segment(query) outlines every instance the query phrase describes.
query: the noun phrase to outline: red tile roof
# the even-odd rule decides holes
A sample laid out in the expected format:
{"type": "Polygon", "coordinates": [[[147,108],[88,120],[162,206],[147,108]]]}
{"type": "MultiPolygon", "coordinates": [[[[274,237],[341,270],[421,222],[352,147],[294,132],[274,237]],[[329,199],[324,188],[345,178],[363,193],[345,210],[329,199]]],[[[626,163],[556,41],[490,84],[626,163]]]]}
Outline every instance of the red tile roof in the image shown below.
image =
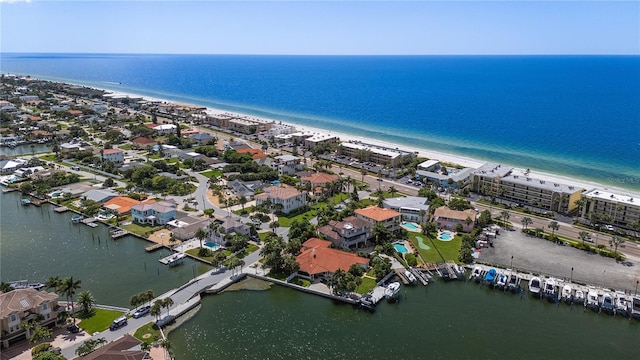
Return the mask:
{"type": "Polygon", "coordinates": [[[132,206],[139,204],[148,203],[153,203],[156,201],[151,199],[150,200],[146,200],[142,202],[128,197],[115,197],[105,203],[103,207],[118,211],[120,214],[129,213],[132,206]]]}
{"type": "Polygon", "coordinates": [[[296,261],[300,264],[300,271],[306,272],[310,275],[319,274],[327,272],[333,273],[339,269],[346,271],[354,264],[360,264],[367,266],[369,262],[368,259],[357,256],[356,254],[329,248],[330,243],[332,242],[316,238],[311,238],[304,243],[302,253],[296,257],[296,261]]]}
{"type": "Polygon", "coordinates": [[[241,148],[243,149],[236,149],[237,153],[243,154],[246,153],[251,155],[254,160],[267,157],[263,152],[261,149],[245,148],[241,148]]]}
{"type": "Polygon", "coordinates": [[[143,145],[150,144],[154,144],[157,142],[153,140],[146,137],[138,137],[132,140],[132,142],[139,144],[145,144],[143,145]]]}
{"type": "Polygon", "coordinates": [[[401,213],[391,209],[383,208],[373,205],[362,209],[355,209],[354,213],[373,220],[377,222],[384,221],[388,220],[395,217],[401,216],[401,213]]]}
{"type": "Polygon", "coordinates": [[[314,185],[322,185],[339,179],[339,176],[334,174],[330,174],[319,172],[312,174],[312,175],[301,178],[302,181],[306,181],[309,182],[314,185]]]}

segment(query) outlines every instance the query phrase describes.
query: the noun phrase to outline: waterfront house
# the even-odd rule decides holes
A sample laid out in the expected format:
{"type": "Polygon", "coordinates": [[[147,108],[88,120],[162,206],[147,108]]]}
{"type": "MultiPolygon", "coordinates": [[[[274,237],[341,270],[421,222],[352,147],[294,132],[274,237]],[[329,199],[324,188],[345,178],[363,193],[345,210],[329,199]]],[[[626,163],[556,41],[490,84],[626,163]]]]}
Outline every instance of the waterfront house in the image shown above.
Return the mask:
{"type": "Polygon", "coordinates": [[[461,224],[464,232],[471,232],[474,226],[476,219],[476,211],[469,209],[463,211],[453,210],[444,205],[435,210],[433,217],[434,221],[438,227],[438,228],[450,230],[455,230],[456,225],[461,224]]]}
{"type": "Polygon", "coordinates": [[[286,214],[303,207],[306,203],[306,192],[301,192],[292,187],[282,186],[272,186],[264,188],[264,193],[255,196],[257,207],[266,201],[270,201],[272,205],[280,204],[282,207],[282,212],[286,214]]]}
{"type": "Polygon", "coordinates": [[[120,214],[128,214],[130,211],[132,206],[137,205],[143,203],[152,203],[156,200],[146,200],[143,202],[133,199],[129,197],[118,196],[111,199],[104,203],[104,208],[112,210],[117,212],[120,214]]]}
{"type": "Polygon", "coordinates": [[[295,258],[300,267],[297,273],[299,277],[308,279],[312,281],[317,280],[328,280],[339,268],[346,272],[354,264],[358,264],[366,270],[368,267],[369,259],[358,256],[354,253],[347,252],[340,250],[330,248],[331,241],[324,240],[317,238],[310,238],[302,244],[302,252],[295,258]]]}
{"type": "Polygon", "coordinates": [[[148,352],[140,349],[141,342],[130,334],[126,334],[116,340],[98,348],[94,351],[82,357],[83,360],[150,360],[152,359],[148,352]]]}
{"type": "Polygon", "coordinates": [[[420,223],[425,220],[425,215],[429,215],[429,202],[428,198],[411,196],[402,197],[390,198],[383,200],[383,207],[394,210],[402,214],[402,218],[404,221],[408,221],[420,223]]]}
{"type": "Polygon", "coordinates": [[[398,230],[402,218],[402,214],[394,210],[371,205],[365,208],[355,210],[354,212],[356,217],[365,221],[371,224],[371,228],[373,229],[377,223],[381,223],[388,231],[392,232],[398,230]]]}
{"type": "Polygon", "coordinates": [[[150,224],[153,226],[166,224],[176,218],[176,206],[174,203],[163,201],[150,203],[142,203],[131,206],[131,212],[134,222],[145,224],[150,224]]]}
{"type": "Polygon", "coordinates": [[[3,347],[8,347],[10,343],[26,338],[27,339],[31,336],[29,332],[21,327],[21,322],[36,319],[39,315],[42,317],[41,324],[44,326],[50,326],[54,325],[57,318],[58,300],[58,294],[41,291],[32,288],[18,289],[0,294],[0,328],[3,347]]]}
{"type": "Polygon", "coordinates": [[[90,200],[101,203],[105,203],[110,200],[117,196],[117,194],[111,190],[105,189],[93,189],[84,193],[81,197],[85,200],[90,200]]]}
{"type": "Polygon", "coordinates": [[[367,245],[367,241],[371,236],[371,227],[370,223],[354,216],[349,216],[340,221],[331,220],[327,225],[318,228],[318,233],[326,239],[331,241],[335,247],[346,249],[353,247],[357,247],[361,244],[367,245]]]}
{"type": "Polygon", "coordinates": [[[173,232],[175,238],[182,241],[187,240],[194,238],[196,233],[198,229],[202,228],[208,231],[210,225],[214,220],[210,218],[205,218],[190,216],[186,216],[175,220],[172,220],[167,223],[171,228],[172,234],[173,232]]]}
{"type": "Polygon", "coordinates": [[[16,159],[5,160],[1,160],[0,163],[0,172],[3,173],[11,173],[24,166],[28,163],[28,161],[23,159],[16,158],[16,159]]]}

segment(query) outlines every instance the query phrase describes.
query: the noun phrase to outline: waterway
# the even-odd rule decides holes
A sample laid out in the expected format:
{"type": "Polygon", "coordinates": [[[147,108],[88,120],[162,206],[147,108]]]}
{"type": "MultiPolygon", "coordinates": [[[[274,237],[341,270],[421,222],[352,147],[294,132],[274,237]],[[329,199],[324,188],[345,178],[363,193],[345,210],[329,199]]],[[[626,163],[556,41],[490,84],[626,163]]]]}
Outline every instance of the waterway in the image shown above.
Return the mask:
{"type": "Polygon", "coordinates": [[[0,147],[0,155],[10,156],[17,156],[28,155],[36,153],[45,152],[51,151],[51,148],[45,144],[34,144],[33,149],[30,144],[24,144],[12,148],[10,147],[0,147]]]}
{"type": "Polygon", "coordinates": [[[21,195],[17,193],[1,193],[0,198],[0,276],[2,281],[25,280],[32,282],[45,282],[50,276],[71,277],[82,281],[80,291],[89,290],[100,304],[128,307],[131,296],[151,288],[157,295],[184,284],[196,275],[205,272],[210,267],[187,258],[183,265],[171,268],[161,264],[158,260],[170,254],[169,250],[163,249],[148,254],[143,249],[151,243],[133,236],[127,236],[114,240],[110,238],[108,228],[102,224],[95,228],[91,228],[83,224],[73,224],[69,221],[74,213],[54,213],[52,204],[44,204],[40,207],[19,205],[21,195]]]}
{"type": "Polygon", "coordinates": [[[582,307],[572,307],[534,299],[526,294],[521,296],[490,289],[474,283],[436,281],[428,286],[402,287],[398,304],[381,303],[373,313],[279,286],[263,291],[236,291],[203,298],[202,307],[196,315],[168,335],[175,349],[177,360],[216,359],[467,359],[530,359],[553,358],[578,359],[637,359],[640,352],[640,322],[584,311],[582,307]]]}

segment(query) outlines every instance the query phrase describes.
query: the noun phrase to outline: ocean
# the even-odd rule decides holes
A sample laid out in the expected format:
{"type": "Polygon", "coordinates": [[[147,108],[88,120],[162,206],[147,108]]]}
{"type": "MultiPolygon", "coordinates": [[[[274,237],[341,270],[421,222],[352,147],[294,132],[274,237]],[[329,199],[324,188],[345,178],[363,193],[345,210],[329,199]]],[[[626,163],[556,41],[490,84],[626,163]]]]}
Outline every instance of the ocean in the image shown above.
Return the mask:
{"type": "Polygon", "coordinates": [[[0,58],[0,72],[18,74],[191,103],[386,141],[592,181],[608,186],[640,191],[640,56],[272,56],[216,55],[38,54],[2,54],[0,58]]]}

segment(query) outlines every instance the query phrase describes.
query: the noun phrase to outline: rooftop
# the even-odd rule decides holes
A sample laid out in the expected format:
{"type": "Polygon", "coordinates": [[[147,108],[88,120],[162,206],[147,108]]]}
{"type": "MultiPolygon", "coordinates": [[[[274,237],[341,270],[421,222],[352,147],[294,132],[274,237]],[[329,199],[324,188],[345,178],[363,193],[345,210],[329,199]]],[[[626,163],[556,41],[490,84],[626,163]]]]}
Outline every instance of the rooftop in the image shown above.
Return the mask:
{"type": "Polygon", "coordinates": [[[292,187],[271,186],[264,188],[264,193],[257,196],[257,197],[272,198],[285,199],[295,197],[302,193],[292,187]]]}
{"type": "Polygon", "coordinates": [[[537,179],[519,175],[509,175],[504,177],[499,181],[516,184],[521,184],[537,188],[541,188],[555,192],[568,193],[570,194],[578,191],[582,191],[585,189],[571,185],[565,184],[539,179],[537,179]]]}
{"type": "Polygon", "coordinates": [[[334,174],[330,174],[319,172],[318,172],[308,176],[302,177],[301,180],[310,182],[312,184],[316,184],[316,185],[329,183],[330,182],[335,181],[339,179],[339,176],[334,174]]]}
{"type": "Polygon", "coordinates": [[[466,220],[467,217],[474,221],[475,221],[477,213],[472,209],[468,209],[463,211],[452,210],[446,206],[442,206],[434,210],[434,218],[441,218],[439,217],[451,219],[466,220]]]}
{"type": "Polygon", "coordinates": [[[0,294],[0,318],[6,318],[10,313],[25,311],[33,308],[45,302],[55,300],[59,297],[57,294],[44,291],[39,291],[32,288],[25,289],[18,289],[3,293],[0,294]]]}
{"type": "Polygon", "coordinates": [[[364,150],[391,158],[396,158],[400,156],[411,154],[409,152],[375,145],[357,142],[343,142],[340,146],[358,150],[364,150]]]}
{"type": "Polygon", "coordinates": [[[621,203],[636,206],[640,206],[640,197],[634,197],[633,194],[628,194],[614,193],[608,190],[604,189],[592,189],[582,194],[584,197],[595,198],[608,201],[621,203]]]}
{"type": "Polygon", "coordinates": [[[397,217],[401,216],[401,213],[391,209],[383,208],[373,205],[372,205],[362,209],[357,209],[354,211],[356,215],[357,214],[373,220],[378,222],[381,221],[385,221],[397,217]]]}
{"type": "Polygon", "coordinates": [[[503,177],[511,173],[513,167],[508,166],[504,166],[500,164],[490,163],[486,163],[481,166],[473,171],[472,174],[487,177],[503,177]]]}
{"type": "Polygon", "coordinates": [[[296,257],[296,261],[300,264],[300,270],[311,275],[327,272],[333,273],[339,269],[346,271],[354,264],[360,264],[367,266],[369,262],[368,259],[357,256],[356,254],[329,248],[332,242],[315,238],[311,238],[304,243],[302,252],[296,257]]]}
{"type": "Polygon", "coordinates": [[[428,198],[411,196],[407,196],[405,197],[399,197],[384,199],[383,203],[385,207],[403,208],[408,209],[423,210],[428,211],[429,207],[429,203],[428,198]]]}

